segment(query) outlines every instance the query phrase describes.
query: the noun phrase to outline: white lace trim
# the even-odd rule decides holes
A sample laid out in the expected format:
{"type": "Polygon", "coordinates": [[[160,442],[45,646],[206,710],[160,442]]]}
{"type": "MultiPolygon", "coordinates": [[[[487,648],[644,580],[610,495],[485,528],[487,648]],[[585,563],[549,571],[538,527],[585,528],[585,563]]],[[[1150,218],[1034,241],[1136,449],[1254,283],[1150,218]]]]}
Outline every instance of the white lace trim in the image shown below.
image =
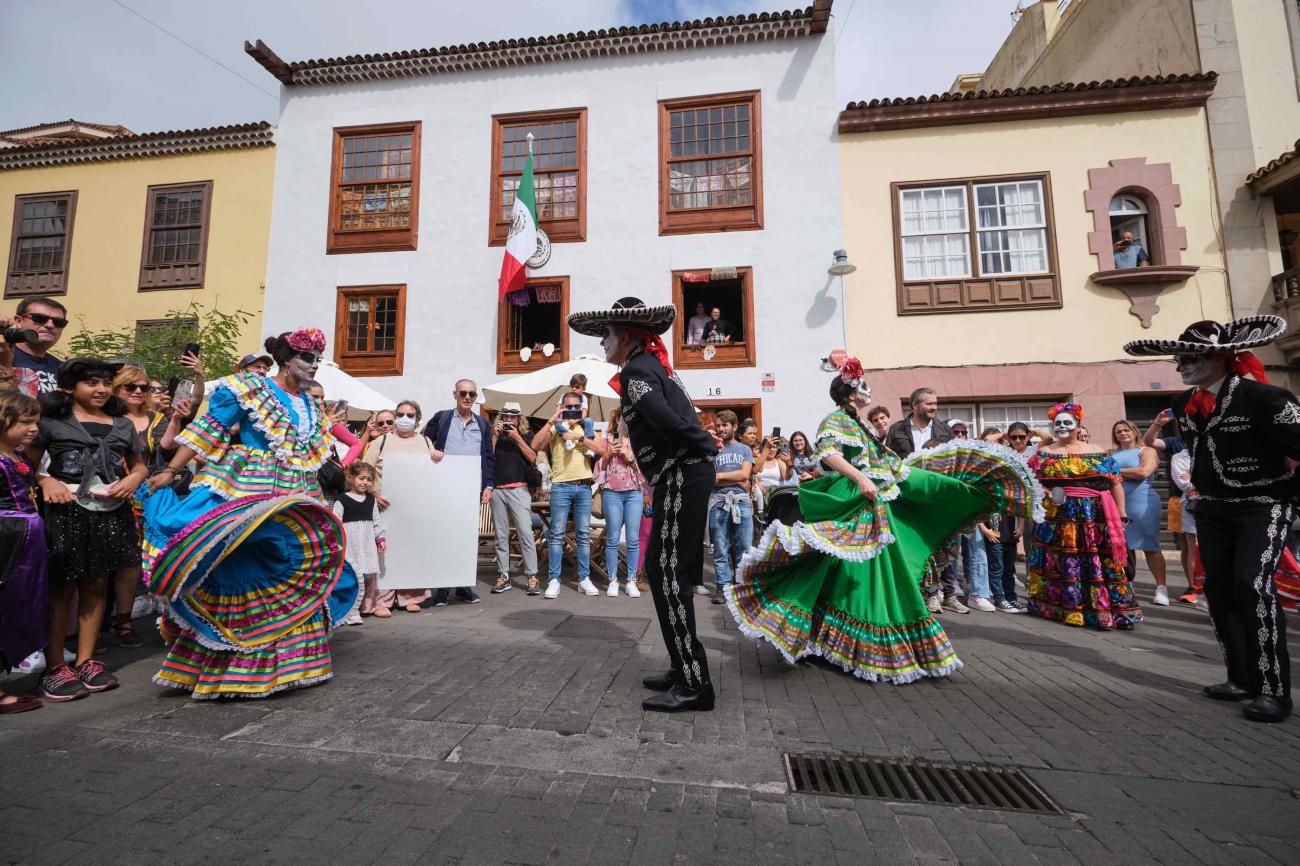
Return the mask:
{"type": "Polygon", "coordinates": [[[1037,523],[1043,522],[1046,516],[1043,504],[1046,494],[1039,481],[1023,455],[1006,446],[982,440],[956,439],[925,449],[920,449],[904,459],[904,466],[910,466],[921,458],[966,448],[982,451],[1003,460],[1014,470],[1030,493],[1029,501],[1032,505],[1031,514],[1017,513],[1017,516],[1030,517],[1037,523]]]}

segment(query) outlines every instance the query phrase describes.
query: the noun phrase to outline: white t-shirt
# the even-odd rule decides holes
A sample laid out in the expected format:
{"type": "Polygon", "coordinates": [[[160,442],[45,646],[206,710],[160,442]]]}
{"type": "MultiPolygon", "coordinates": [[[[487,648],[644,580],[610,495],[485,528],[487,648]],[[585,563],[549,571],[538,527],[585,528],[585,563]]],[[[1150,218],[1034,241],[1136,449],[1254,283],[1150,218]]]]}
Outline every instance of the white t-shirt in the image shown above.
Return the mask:
{"type": "Polygon", "coordinates": [[[699,344],[703,342],[703,332],[705,325],[711,320],[708,314],[691,317],[688,322],[687,335],[686,344],[699,344]]]}
{"type": "Polygon", "coordinates": [[[924,446],[933,436],[933,423],[932,419],[925,428],[917,428],[912,417],[910,415],[906,422],[913,441],[914,451],[918,451],[922,450],[924,446]]]}

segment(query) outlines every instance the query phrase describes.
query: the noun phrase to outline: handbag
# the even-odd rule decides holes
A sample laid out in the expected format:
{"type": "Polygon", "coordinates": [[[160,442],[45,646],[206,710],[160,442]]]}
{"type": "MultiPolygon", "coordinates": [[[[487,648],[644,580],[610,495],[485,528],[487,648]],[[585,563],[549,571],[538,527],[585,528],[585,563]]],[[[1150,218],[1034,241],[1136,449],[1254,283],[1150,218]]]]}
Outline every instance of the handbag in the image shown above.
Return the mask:
{"type": "Polygon", "coordinates": [[[317,471],[317,477],[318,483],[324,493],[334,496],[340,495],[346,491],[346,478],[344,468],[331,447],[331,452],[329,457],[326,461],[317,471]]]}

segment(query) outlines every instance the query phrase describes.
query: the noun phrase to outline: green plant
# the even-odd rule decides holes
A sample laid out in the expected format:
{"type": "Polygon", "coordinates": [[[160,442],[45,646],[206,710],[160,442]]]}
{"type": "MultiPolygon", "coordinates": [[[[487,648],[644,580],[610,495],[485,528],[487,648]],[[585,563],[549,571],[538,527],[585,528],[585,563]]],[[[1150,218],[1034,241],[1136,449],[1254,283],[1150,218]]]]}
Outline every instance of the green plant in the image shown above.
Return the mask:
{"type": "Polygon", "coordinates": [[[164,318],[139,322],[135,328],[92,330],[85,327],[69,340],[69,356],[91,356],[108,359],[128,359],[142,364],[150,376],[165,382],[171,377],[190,378],[192,373],[178,363],[183,346],[190,342],[199,343],[206,376],[226,375],[241,357],[238,347],[243,327],[254,317],[251,313],[241,310],[225,312],[215,307],[207,309],[193,302],[186,309],[169,311],[164,318]]]}

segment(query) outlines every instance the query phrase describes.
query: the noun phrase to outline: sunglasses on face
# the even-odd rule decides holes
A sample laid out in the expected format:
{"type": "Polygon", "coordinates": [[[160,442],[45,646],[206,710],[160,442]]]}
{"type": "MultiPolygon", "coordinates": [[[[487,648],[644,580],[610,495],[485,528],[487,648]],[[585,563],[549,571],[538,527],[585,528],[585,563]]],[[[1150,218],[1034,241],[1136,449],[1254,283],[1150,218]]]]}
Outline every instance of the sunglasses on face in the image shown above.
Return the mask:
{"type": "Polygon", "coordinates": [[[168,393],[168,389],[164,386],[160,385],[150,386],[150,391],[155,394],[163,394],[168,393]]]}
{"type": "Polygon", "coordinates": [[[1028,436],[1024,435],[1010,435],[1008,438],[1012,441],[1024,441],[1028,439],[1028,436]]]}
{"type": "Polygon", "coordinates": [[[475,390],[459,390],[457,393],[459,397],[463,399],[467,398],[474,399],[478,396],[478,392],[475,390]]]}
{"type": "Polygon", "coordinates": [[[395,421],[391,419],[380,419],[375,422],[376,427],[386,427],[395,425],[395,421]]]}
{"type": "Polygon", "coordinates": [[[122,390],[128,393],[142,393],[151,388],[147,384],[137,383],[131,383],[120,386],[122,390]]]}
{"type": "Polygon", "coordinates": [[[43,325],[49,323],[53,323],[56,328],[64,328],[69,323],[66,318],[51,316],[39,313],[29,313],[24,315],[25,318],[29,319],[34,323],[38,325],[43,325]]]}
{"type": "Polygon", "coordinates": [[[414,412],[398,412],[395,417],[402,418],[415,418],[416,416],[414,412]]]}

